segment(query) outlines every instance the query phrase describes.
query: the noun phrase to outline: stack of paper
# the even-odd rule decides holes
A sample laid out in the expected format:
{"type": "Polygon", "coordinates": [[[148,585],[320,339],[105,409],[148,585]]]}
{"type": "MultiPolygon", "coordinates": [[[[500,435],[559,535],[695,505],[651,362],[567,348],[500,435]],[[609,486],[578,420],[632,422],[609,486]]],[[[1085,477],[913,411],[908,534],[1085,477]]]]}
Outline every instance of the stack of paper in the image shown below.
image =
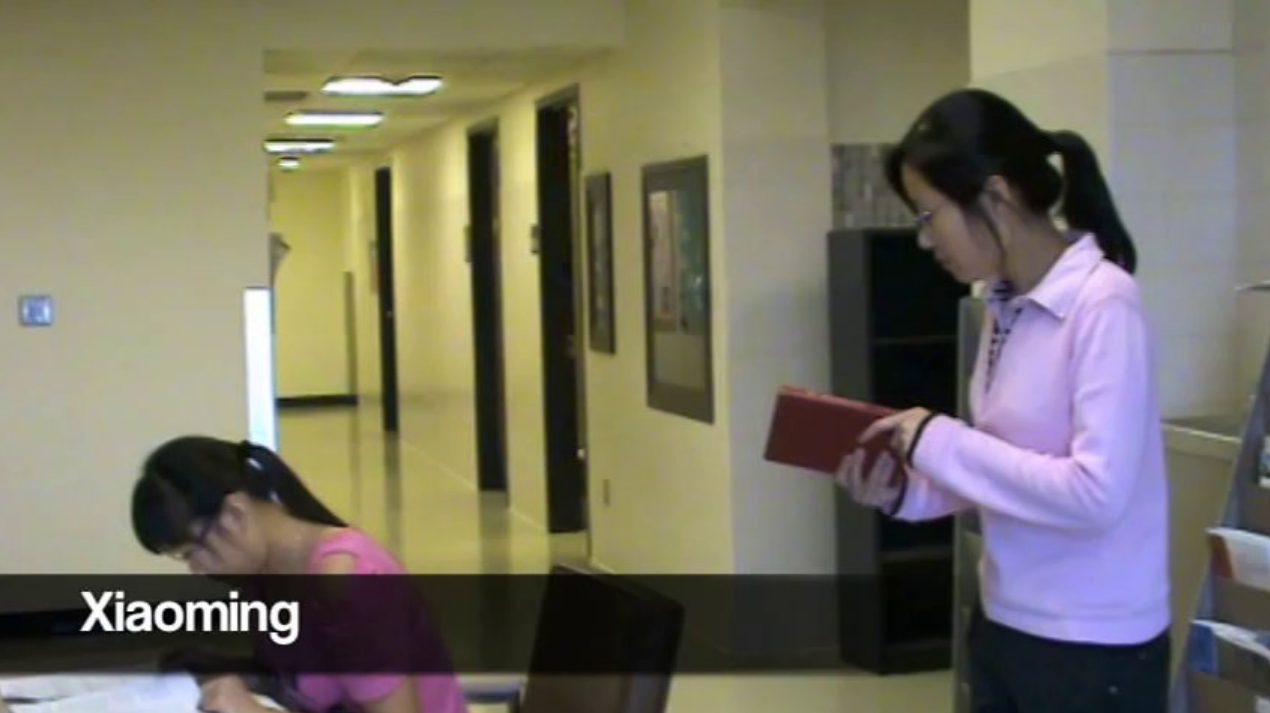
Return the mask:
{"type": "MultiPolygon", "coordinates": [[[[34,677],[0,682],[0,690],[13,713],[195,713],[199,711],[200,689],[194,678],[186,673],[151,673],[142,675],[113,676],[97,675],[59,675],[34,677]]],[[[274,701],[257,695],[257,700],[267,707],[282,710],[274,701]]]]}
{"type": "Polygon", "coordinates": [[[153,713],[191,713],[198,710],[200,695],[199,687],[192,677],[184,674],[152,675],[139,679],[122,680],[116,685],[95,689],[85,693],[58,698],[30,704],[9,704],[14,713],[153,713]]]}
{"type": "Polygon", "coordinates": [[[153,673],[126,675],[56,674],[9,679],[0,679],[0,697],[9,701],[26,701],[43,702],[63,699],[95,693],[152,678],[153,673]]]}

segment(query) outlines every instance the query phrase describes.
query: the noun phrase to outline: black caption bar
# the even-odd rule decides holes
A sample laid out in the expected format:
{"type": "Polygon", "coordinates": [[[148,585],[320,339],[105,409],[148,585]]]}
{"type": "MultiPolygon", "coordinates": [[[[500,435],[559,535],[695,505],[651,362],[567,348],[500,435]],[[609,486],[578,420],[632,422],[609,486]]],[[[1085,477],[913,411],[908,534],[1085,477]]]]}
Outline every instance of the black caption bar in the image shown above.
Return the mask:
{"type": "MultiPolygon", "coordinates": [[[[187,576],[0,576],[0,674],[55,670],[71,661],[90,661],[95,670],[130,669],[147,662],[206,673],[257,673],[265,669],[318,673],[659,673],[682,672],[715,673],[818,671],[846,668],[838,654],[844,640],[877,632],[852,630],[862,618],[839,614],[868,600],[878,584],[858,577],[772,576],[627,576],[558,574],[542,575],[265,577],[213,580],[187,576]]],[[[874,622],[878,626],[907,627],[914,640],[929,642],[947,634],[951,615],[939,597],[931,597],[930,612],[911,622],[874,622]]],[[[895,596],[923,597],[916,591],[895,596]]]]}

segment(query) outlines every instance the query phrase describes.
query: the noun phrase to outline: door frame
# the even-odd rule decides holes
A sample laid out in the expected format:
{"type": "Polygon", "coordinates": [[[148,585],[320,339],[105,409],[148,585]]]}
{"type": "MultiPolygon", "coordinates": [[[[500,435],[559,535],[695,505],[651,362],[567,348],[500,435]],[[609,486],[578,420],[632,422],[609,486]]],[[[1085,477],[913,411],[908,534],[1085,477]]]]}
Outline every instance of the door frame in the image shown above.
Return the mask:
{"type": "MultiPolygon", "coordinates": [[[[581,130],[581,93],[579,85],[572,85],[541,97],[535,104],[535,144],[537,203],[536,224],[541,246],[546,236],[542,224],[546,209],[542,187],[544,170],[541,156],[545,113],[574,108],[577,124],[577,153],[571,157],[569,185],[570,203],[572,299],[576,438],[577,443],[576,466],[580,481],[576,486],[580,513],[552,513],[552,487],[563,487],[572,492],[575,485],[559,481],[560,475],[552,472],[551,435],[544,430],[549,532],[586,532],[589,557],[591,548],[589,467],[586,377],[586,342],[582,333],[584,329],[585,270],[583,229],[581,130]]],[[[548,368],[546,339],[543,333],[544,416],[548,429],[552,417],[550,396],[547,391],[548,368]]],[[[539,285],[545,285],[544,264],[539,249],[539,285]]]]}
{"type": "Polygon", "coordinates": [[[505,341],[502,299],[501,207],[500,203],[501,187],[498,119],[491,119],[471,125],[467,131],[468,219],[465,247],[471,281],[475,393],[477,481],[479,490],[486,492],[509,492],[506,394],[505,341]],[[490,143],[491,182],[489,199],[490,223],[487,236],[476,229],[476,203],[475,142],[484,140],[490,143]],[[490,259],[486,278],[492,295],[484,293],[478,273],[478,259],[490,259]],[[477,245],[480,240],[487,242],[485,246],[477,245]],[[487,306],[482,300],[492,300],[487,306]],[[484,318],[493,324],[483,323],[484,318]]]}
{"type": "Polygon", "coordinates": [[[393,223],[393,173],[391,165],[376,166],[374,177],[374,200],[377,282],[378,295],[377,308],[378,313],[382,401],[382,424],[385,432],[395,434],[400,432],[399,385],[396,319],[395,266],[395,253],[393,223]]]}

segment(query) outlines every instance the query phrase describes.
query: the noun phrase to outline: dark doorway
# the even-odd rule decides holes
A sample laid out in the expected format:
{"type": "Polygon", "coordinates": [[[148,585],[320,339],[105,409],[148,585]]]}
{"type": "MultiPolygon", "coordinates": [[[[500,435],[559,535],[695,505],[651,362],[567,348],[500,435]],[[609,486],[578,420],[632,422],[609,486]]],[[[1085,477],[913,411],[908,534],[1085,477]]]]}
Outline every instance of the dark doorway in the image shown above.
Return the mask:
{"type": "Polygon", "coordinates": [[[383,167],[375,170],[376,260],[380,336],[381,374],[383,398],[383,427],[386,432],[395,433],[399,432],[399,414],[395,308],[392,179],[390,168],[383,167]]]}
{"type": "Polygon", "coordinates": [[[540,101],[537,112],[538,247],[539,253],[545,416],[548,529],[553,533],[584,531],[587,527],[587,505],[583,360],[580,353],[582,340],[577,335],[579,267],[574,257],[578,254],[576,229],[580,160],[578,91],[570,90],[540,101]]]}
{"type": "Polygon", "coordinates": [[[507,491],[507,449],[506,432],[499,226],[498,136],[496,126],[486,125],[472,129],[468,137],[469,226],[467,251],[471,272],[475,382],[475,398],[478,481],[481,491],[507,491]]]}

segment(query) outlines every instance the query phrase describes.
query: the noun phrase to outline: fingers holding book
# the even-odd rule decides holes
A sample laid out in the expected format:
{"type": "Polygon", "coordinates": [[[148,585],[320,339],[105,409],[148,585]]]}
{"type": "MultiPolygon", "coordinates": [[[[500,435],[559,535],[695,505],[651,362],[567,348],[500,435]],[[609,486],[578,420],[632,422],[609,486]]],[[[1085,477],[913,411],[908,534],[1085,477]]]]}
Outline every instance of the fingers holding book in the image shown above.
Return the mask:
{"type": "Polygon", "coordinates": [[[870,466],[867,462],[867,452],[862,449],[855,449],[844,458],[835,475],[835,479],[859,504],[890,510],[902,494],[904,474],[903,470],[897,466],[896,460],[890,452],[884,451],[875,458],[870,466]]]}
{"type": "Polygon", "coordinates": [[[910,452],[923,426],[934,415],[929,410],[922,408],[913,408],[878,419],[870,425],[859,437],[860,444],[884,436],[888,439],[889,447],[899,453],[906,454],[910,452]]]}

